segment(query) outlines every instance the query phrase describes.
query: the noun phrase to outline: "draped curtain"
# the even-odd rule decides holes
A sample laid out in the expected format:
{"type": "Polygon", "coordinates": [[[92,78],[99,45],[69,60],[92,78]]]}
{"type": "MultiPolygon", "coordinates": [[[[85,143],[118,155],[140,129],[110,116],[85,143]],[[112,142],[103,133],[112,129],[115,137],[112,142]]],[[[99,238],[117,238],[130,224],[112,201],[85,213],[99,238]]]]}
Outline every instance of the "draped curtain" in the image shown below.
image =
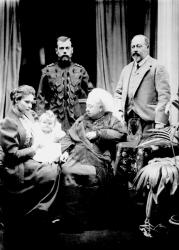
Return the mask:
{"type": "Polygon", "coordinates": [[[157,23],[157,0],[139,0],[135,1],[125,0],[96,0],[96,35],[97,57],[97,87],[101,87],[109,91],[113,94],[122,69],[131,60],[130,55],[130,42],[132,37],[137,34],[144,34],[148,36],[150,40],[150,54],[155,57],[156,53],[156,39],[157,29],[156,31],[157,23]]]}
{"type": "Polygon", "coordinates": [[[113,94],[115,86],[119,77],[119,73],[124,65],[127,63],[126,32],[125,20],[125,16],[126,10],[125,1],[114,1],[106,0],[108,1],[96,0],[96,35],[97,57],[97,87],[101,87],[108,90],[113,94]]]}
{"type": "MultiPolygon", "coordinates": [[[[158,0],[159,7],[158,10],[158,52],[157,56],[159,61],[164,65],[165,65],[168,71],[170,76],[170,80],[172,99],[178,99],[179,101],[179,96],[176,95],[179,93],[179,0],[158,0]]],[[[171,113],[170,120],[171,124],[175,124],[178,120],[179,116],[179,112],[173,105],[171,108],[171,113]]]]}
{"type": "Polygon", "coordinates": [[[19,71],[20,67],[21,55],[21,43],[20,30],[19,11],[18,13],[19,1],[17,0],[1,0],[0,3],[0,119],[4,117],[9,109],[10,105],[10,100],[9,96],[12,89],[18,86],[19,71]]]}
{"type": "MultiPolygon", "coordinates": [[[[179,66],[179,0],[94,0],[96,7],[96,41],[97,67],[96,86],[104,88],[113,93],[114,91],[122,69],[126,64],[130,62],[130,42],[132,37],[137,34],[144,34],[148,36],[150,40],[150,54],[158,59],[163,64],[167,67],[170,75],[170,80],[172,92],[172,98],[178,98],[177,94],[179,91],[179,74],[178,70],[179,66]]],[[[0,119],[4,117],[9,109],[10,105],[9,95],[11,90],[15,87],[19,85],[19,76],[21,57],[21,39],[20,14],[19,5],[22,0],[0,0],[0,119]]],[[[178,121],[178,110],[173,108],[171,120],[178,121]]],[[[43,25],[42,22],[35,26],[39,27],[43,25]]],[[[31,23],[33,19],[28,22],[31,23]]],[[[23,29],[31,27],[29,26],[23,29]]]]}

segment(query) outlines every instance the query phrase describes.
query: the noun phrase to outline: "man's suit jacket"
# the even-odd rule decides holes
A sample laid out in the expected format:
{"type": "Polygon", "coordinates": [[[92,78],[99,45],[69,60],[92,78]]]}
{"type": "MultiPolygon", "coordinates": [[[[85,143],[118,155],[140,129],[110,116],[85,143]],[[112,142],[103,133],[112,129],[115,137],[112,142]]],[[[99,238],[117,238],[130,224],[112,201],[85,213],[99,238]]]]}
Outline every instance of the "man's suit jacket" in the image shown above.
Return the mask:
{"type": "MultiPolygon", "coordinates": [[[[151,121],[160,122],[166,124],[168,123],[168,116],[165,111],[166,104],[170,101],[170,97],[171,93],[170,94],[169,76],[164,66],[160,65],[157,60],[149,56],[145,63],[138,69],[138,72],[135,78],[135,82],[131,83],[135,85],[133,85],[132,100],[135,108],[135,112],[145,121],[151,121]]],[[[128,96],[128,90],[131,73],[134,66],[134,61],[125,66],[121,73],[119,81],[117,85],[116,90],[114,96],[118,103],[119,110],[121,110],[124,112],[124,116],[126,119],[126,108],[128,96]]]]}

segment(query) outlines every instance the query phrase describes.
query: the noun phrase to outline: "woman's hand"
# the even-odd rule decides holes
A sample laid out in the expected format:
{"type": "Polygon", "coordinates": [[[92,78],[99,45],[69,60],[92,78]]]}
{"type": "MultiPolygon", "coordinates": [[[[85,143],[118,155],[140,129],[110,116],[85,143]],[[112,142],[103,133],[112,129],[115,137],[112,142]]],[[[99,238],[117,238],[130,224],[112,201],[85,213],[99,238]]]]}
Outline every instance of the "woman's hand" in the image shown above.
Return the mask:
{"type": "Polygon", "coordinates": [[[97,132],[95,131],[90,131],[92,132],[87,132],[86,134],[86,138],[89,140],[95,139],[97,136],[97,132]]]}
{"type": "Polygon", "coordinates": [[[40,143],[34,143],[32,146],[32,148],[35,152],[39,149],[43,147],[44,146],[40,143]]]}
{"type": "Polygon", "coordinates": [[[66,162],[69,156],[69,153],[66,151],[61,155],[60,160],[60,161],[64,163],[65,162],[66,162]]]}

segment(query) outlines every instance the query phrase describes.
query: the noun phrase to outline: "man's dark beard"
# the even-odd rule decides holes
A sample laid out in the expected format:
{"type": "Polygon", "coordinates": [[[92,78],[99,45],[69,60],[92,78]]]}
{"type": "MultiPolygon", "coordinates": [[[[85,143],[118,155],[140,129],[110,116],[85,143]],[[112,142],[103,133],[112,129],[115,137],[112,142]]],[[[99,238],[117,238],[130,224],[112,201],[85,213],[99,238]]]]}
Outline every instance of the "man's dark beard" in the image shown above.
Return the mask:
{"type": "Polygon", "coordinates": [[[59,58],[58,59],[58,64],[61,68],[65,68],[70,66],[71,64],[71,58],[70,57],[66,55],[67,56],[63,56],[59,58]]]}

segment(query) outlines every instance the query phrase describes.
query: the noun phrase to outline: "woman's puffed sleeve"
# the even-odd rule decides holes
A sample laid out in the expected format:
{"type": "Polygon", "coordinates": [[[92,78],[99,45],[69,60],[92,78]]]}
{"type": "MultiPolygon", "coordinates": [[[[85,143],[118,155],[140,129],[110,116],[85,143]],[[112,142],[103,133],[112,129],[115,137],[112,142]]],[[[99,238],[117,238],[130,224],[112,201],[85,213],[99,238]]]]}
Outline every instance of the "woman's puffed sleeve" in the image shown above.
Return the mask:
{"type": "Polygon", "coordinates": [[[13,160],[18,160],[26,158],[30,158],[34,156],[35,155],[35,151],[30,147],[26,148],[20,148],[20,144],[19,139],[20,141],[20,136],[18,130],[18,126],[14,120],[9,118],[6,118],[1,122],[0,127],[0,139],[3,150],[8,157],[13,160]]]}
{"type": "Polygon", "coordinates": [[[61,149],[63,154],[65,151],[69,152],[73,149],[71,148],[74,148],[74,143],[70,136],[67,134],[61,139],[61,149]]]}
{"type": "Polygon", "coordinates": [[[112,116],[109,123],[104,126],[104,128],[99,129],[97,132],[98,141],[110,141],[116,143],[120,142],[121,141],[125,141],[126,139],[127,134],[127,130],[126,128],[119,120],[112,116]]]}

